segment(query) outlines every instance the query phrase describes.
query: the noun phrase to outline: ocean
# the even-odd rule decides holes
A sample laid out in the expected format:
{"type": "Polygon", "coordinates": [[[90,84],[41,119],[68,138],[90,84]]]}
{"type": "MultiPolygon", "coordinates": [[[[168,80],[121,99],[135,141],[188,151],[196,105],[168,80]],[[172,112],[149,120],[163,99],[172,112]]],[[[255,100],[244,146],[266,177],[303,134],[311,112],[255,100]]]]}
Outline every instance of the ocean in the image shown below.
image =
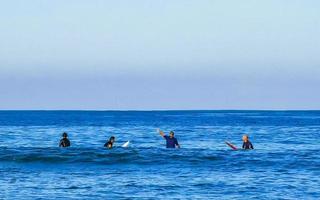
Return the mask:
{"type": "Polygon", "coordinates": [[[320,111],[0,111],[0,199],[164,199],[320,199],[320,111]],[[168,133],[173,130],[181,146],[181,149],[165,149],[165,140],[156,132],[157,127],[168,133]],[[226,145],[226,140],[241,148],[243,134],[248,134],[255,150],[235,151],[226,145]],[[63,132],[67,132],[71,143],[71,148],[58,148],[59,141],[63,132]],[[115,148],[106,150],[103,145],[111,135],[116,137],[115,148]],[[130,140],[129,148],[121,148],[122,144],[130,140]]]}

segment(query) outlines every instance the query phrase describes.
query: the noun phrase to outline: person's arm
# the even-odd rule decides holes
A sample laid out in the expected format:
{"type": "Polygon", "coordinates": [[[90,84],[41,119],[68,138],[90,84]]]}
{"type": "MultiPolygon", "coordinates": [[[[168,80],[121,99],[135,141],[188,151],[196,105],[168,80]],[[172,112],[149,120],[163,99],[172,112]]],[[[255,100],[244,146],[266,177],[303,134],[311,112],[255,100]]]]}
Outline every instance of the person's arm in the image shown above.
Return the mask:
{"type": "Polygon", "coordinates": [[[177,148],[180,148],[180,146],[177,139],[175,139],[175,144],[177,148]]]}
{"type": "Polygon", "coordinates": [[[243,141],[242,149],[246,148],[245,147],[245,143],[243,141]]]}
{"type": "Polygon", "coordinates": [[[254,149],[254,148],[251,142],[250,143],[250,148],[253,149],[254,149]]]}
{"type": "Polygon", "coordinates": [[[165,135],[163,131],[159,130],[158,130],[160,135],[165,138],[165,135]]]}
{"type": "Polygon", "coordinates": [[[59,147],[62,147],[63,145],[63,140],[60,140],[59,145],[59,147]]]}

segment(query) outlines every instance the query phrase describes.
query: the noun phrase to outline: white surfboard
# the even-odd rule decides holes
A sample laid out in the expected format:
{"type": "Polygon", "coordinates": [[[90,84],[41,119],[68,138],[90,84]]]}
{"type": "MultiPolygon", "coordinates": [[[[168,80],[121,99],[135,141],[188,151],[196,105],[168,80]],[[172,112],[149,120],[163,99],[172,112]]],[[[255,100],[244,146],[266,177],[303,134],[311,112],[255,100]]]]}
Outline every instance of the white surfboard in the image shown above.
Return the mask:
{"type": "Polygon", "coordinates": [[[129,146],[130,142],[131,141],[128,141],[122,145],[123,148],[127,148],[129,146]]]}

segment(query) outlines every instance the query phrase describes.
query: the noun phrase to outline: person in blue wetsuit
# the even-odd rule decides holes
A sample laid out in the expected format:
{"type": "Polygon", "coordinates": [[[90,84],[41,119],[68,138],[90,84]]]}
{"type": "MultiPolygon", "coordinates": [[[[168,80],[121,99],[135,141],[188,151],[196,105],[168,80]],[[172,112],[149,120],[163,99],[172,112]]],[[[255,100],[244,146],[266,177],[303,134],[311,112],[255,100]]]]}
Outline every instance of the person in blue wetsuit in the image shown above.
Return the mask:
{"type": "Polygon", "coordinates": [[[249,136],[247,135],[243,135],[242,139],[243,141],[243,143],[242,148],[247,150],[252,149],[254,149],[252,144],[249,140],[249,136]]]}
{"type": "Polygon", "coordinates": [[[169,136],[165,135],[164,132],[159,130],[160,135],[166,140],[166,148],[180,148],[180,146],[178,142],[177,138],[174,137],[174,133],[172,130],[169,134],[169,136]]]}

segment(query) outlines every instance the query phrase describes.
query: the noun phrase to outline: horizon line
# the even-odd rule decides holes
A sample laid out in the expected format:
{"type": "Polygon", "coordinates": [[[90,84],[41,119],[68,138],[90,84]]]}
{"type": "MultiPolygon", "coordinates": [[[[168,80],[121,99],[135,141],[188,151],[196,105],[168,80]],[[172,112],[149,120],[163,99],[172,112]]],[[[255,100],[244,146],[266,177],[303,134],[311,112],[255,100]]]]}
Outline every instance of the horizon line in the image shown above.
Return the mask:
{"type": "Polygon", "coordinates": [[[57,112],[61,111],[70,112],[161,112],[178,111],[182,111],[180,112],[187,111],[237,111],[275,111],[273,112],[282,111],[282,112],[289,111],[320,111],[320,109],[0,109],[0,112],[6,111],[10,112],[15,111],[23,111],[30,112],[34,111],[39,112],[57,112]]]}

